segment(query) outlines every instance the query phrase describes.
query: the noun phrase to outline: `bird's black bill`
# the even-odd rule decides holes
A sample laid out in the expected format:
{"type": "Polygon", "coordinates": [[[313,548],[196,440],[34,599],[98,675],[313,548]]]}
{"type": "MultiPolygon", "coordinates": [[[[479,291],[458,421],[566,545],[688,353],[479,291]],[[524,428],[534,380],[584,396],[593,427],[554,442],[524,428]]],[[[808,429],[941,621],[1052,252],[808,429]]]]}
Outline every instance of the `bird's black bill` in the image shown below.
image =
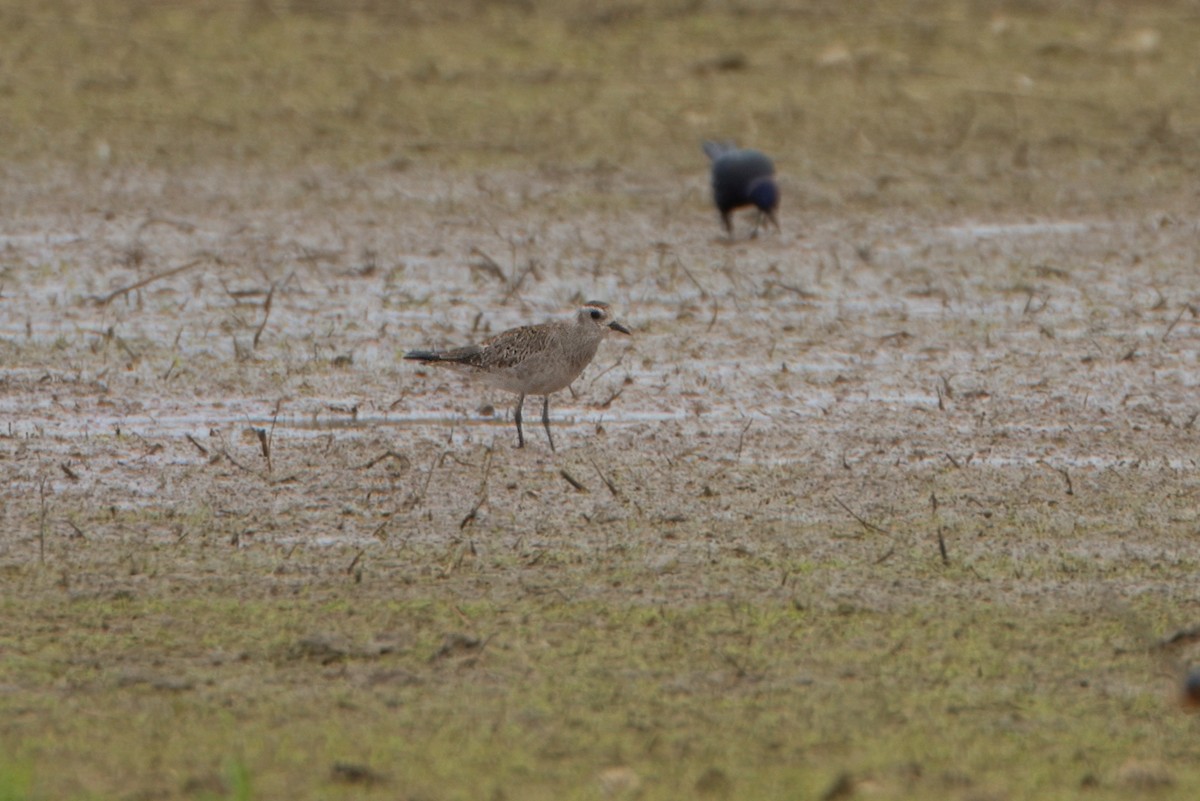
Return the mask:
{"type": "Polygon", "coordinates": [[[631,335],[632,331],[619,322],[613,321],[608,324],[609,328],[626,335],[631,335]]]}

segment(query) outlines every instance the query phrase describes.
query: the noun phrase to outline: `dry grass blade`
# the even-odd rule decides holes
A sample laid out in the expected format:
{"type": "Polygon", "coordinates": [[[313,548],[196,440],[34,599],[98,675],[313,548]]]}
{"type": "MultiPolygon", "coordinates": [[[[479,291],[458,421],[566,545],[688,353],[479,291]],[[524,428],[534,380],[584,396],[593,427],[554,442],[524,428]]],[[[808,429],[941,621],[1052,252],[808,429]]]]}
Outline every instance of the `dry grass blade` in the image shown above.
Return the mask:
{"type": "Polygon", "coordinates": [[[372,468],[382,462],[389,459],[393,459],[404,469],[408,469],[411,465],[411,460],[406,456],[393,450],[388,450],[364,464],[359,465],[357,469],[364,470],[372,468]]]}
{"type": "Polygon", "coordinates": [[[263,317],[254,334],[252,342],[252,347],[257,349],[261,337],[269,319],[272,307],[273,299],[278,282],[273,282],[270,287],[266,295],[263,305],[263,317]]]}
{"type": "Polygon", "coordinates": [[[97,305],[107,305],[113,300],[124,295],[142,288],[157,281],[174,276],[189,270],[209,260],[207,256],[192,260],[187,263],[153,275],[134,283],[94,299],[97,305]]]}
{"type": "Polygon", "coordinates": [[[209,455],[209,451],[199,442],[196,439],[191,433],[186,433],[185,437],[202,455],[207,457],[209,455]]]}
{"type": "Polygon", "coordinates": [[[562,478],[576,490],[585,493],[589,492],[586,486],[569,474],[565,468],[564,468],[559,471],[562,478]]]}
{"type": "Polygon", "coordinates": [[[890,536],[892,536],[891,532],[879,526],[872,523],[864,518],[853,510],[839,498],[834,496],[834,501],[846,512],[865,528],[870,531],[890,536]]]}
{"type": "Polygon", "coordinates": [[[1164,332],[1161,336],[1161,341],[1165,343],[1184,315],[1189,309],[1189,304],[1184,304],[1177,315],[1169,324],[1164,332]]]}
{"type": "Polygon", "coordinates": [[[507,279],[501,266],[489,255],[477,247],[472,247],[471,251],[471,255],[479,257],[477,261],[469,262],[468,266],[474,271],[480,272],[495,279],[502,284],[506,283],[507,279]]]}
{"type": "Polygon", "coordinates": [[[610,492],[615,497],[620,497],[620,492],[616,486],[606,475],[601,469],[594,459],[590,459],[591,464],[610,492]]]}

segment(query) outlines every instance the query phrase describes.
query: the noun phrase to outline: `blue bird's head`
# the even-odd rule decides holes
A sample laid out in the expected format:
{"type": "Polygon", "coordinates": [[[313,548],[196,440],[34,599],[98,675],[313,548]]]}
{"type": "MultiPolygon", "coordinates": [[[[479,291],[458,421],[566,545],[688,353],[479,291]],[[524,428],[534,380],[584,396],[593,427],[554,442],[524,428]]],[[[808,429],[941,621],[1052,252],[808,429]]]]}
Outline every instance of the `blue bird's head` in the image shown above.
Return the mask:
{"type": "Polygon", "coordinates": [[[779,192],[777,184],[772,176],[765,176],[754,180],[747,188],[746,195],[755,206],[764,213],[772,214],[779,205],[779,192]]]}
{"type": "Polygon", "coordinates": [[[780,227],[775,212],[779,204],[779,190],[773,176],[765,176],[752,181],[747,190],[747,196],[774,227],[778,231],[780,227]]]}

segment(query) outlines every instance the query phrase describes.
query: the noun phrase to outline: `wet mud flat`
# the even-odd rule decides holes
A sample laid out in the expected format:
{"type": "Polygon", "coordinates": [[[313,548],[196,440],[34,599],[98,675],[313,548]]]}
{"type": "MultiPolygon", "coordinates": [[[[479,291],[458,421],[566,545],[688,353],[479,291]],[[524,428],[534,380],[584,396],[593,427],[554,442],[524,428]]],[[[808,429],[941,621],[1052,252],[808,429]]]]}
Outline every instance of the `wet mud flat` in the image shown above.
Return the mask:
{"type": "Polygon", "coordinates": [[[1020,797],[1035,788],[1120,794],[1144,785],[1186,787],[1200,780],[1186,718],[1171,703],[1191,646],[1153,643],[1195,621],[1197,597],[1197,436],[1200,328],[1194,219],[1150,209],[1056,216],[783,207],[781,233],[728,244],[708,204],[704,176],[378,170],[285,173],[121,171],[33,180],[0,232],[0,450],[7,649],[0,700],[14,716],[2,735],[43,793],[117,792],[114,768],[135,773],[144,791],[167,797],[233,792],[243,768],[264,798],[320,783],[336,794],[361,790],[451,798],[504,789],[514,797],[672,796],[704,786],[767,798],[787,784],[820,792],[844,779],[891,797],[1020,797]],[[635,335],[607,340],[579,382],[550,402],[558,454],[533,424],[517,451],[511,396],[399,359],[407,348],[464,344],[515,325],[544,320],[588,299],[606,300],[635,335]],[[146,724],[111,753],[96,749],[79,714],[93,704],[102,718],[130,709],[146,724]],[[283,716],[296,732],[277,748],[230,732],[268,732],[283,716]],[[208,733],[156,742],[177,715],[208,733]],[[49,777],[43,766],[57,753],[78,769],[49,777]],[[946,752],[946,727],[977,751],[946,752]],[[347,780],[344,761],[367,766],[369,781],[347,780]],[[1036,764],[1017,780],[1005,766],[1018,757],[1036,764]],[[989,750],[1015,730],[1025,745],[989,750]]]}
{"type": "MultiPolygon", "coordinates": [[[[222,452],[270,484],[279,461],[324,447],[392,451],[414,480],[431,475],[423,454],[496,452],[491,461],[533,475],[555,471],[575,455],[612,465],[660,461],[664,475],[701,463],[767,471],[798,468],[825,483],[890,468],[898,484],[979,472],[1016,474],[1059,493],[1107,476],[1190,472],[1196,414],[1198,312],[1192,304],[1192,224],[1158,212],[1135,218],[994,221],[818,217],[795,209],[786,232],[729,245],[714,227],[700,185],[629,187],[683,209],[657,217],[579,210],[591,187],[504,174],[475,180],[386,174],[331,176],[240,189],[228,175],[219,202],[270,191],[257,208],[213,209],[200,186],[179,182],[179,200],[143,212],[166,178],[126,178],[133,186],[99,187],[106,202],[83,214],[15,217],[5,237],[4,427],[18,481],[46,478],[50,492],[64,500],[102,492],[108,505],[187,502],[195,493],[139,489],[146,477],[202,479],[206,467],[230,468],[222,452]],[[609,300],[637,335],[606,341],[591,368],[550,406],[565,452],[555,459],[535,436],[524,452],[514,451],[513,397],[444,372],[399,361],[413,346],[466,344],[511,326],[548,319],[593,296],[609,300]],[[535,216],[521,196],[555,198],[535,216]],[[423,200],[429,182],[455,200],[423,200]],[[79,469],[33,470],[29,465],[56,461],[79,469]]],[[[798,495],[789,514],[809,523],[841,518],[798,495]]]]}

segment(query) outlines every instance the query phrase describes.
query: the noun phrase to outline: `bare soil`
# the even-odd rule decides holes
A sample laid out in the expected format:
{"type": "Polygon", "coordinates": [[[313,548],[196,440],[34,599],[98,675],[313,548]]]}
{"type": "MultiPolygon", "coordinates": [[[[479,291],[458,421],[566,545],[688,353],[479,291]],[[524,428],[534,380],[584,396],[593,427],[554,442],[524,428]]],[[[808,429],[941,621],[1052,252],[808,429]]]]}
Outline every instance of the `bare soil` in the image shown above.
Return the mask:
{"type": "MultiPolygon", "coordinates": [[[[864,679],[887,699],[946,698],[927,683],[928,660],[1008,698],[1022,717],[1045,704],[1043,725],[1068,727],[1050,697],[1068,691],[1084,706],[1115,695],[1161,726],[1187,718],[1172,706],[1190,648],[1146,651],[1156,638],[1195,621],[1197,315],[1193,305],[1195,224],[1167,211],[1061,219],[786,213],[784,232],[728,244],[705,200],[704,178],[606,177],[604,192],[645,199],[642,213],[591,208],[592,177],[373,170],[262,176],[208,171],[201,174],[116,173],[43,179],[5,226],[3,411],[7,690],[9,752],[31,766],[33,795],[124,794],[106,764],[134,773],[142,793],[192,796],[195,783],[233,794],[244,769],[263,798],[349,782],[339,761],[370,766],[384,795],[414,783],[436,798],[507,786],[514,794],[572,792],[675,794],[701,777],[771,794],[772,769],[741,770],[728,745],[675,777],[647,745],[567,746],[565,777],[457,773],[384,746],[292,744],[288,756],[208,743],[182,762],[147,729],[130,752],[97,758],[91,734],[25,741],[22,728],[54,710],[192,697],[172,714],[202,726],[217,705],[251,715],[250,732],[309,725],[281,711],[260,720],[243,706],[259,694],[294,705],[298,682],[320,682],[323,710],[343,685],[370,698],[367,727],[398,725],[388,706],[424,703],[473,732],[453,688],[482,678],[526,704],[543,671],[597,670],[608,682],[645,663],[663,711],[641,711],[677,737],[698,722],[670,721],[672,692],[686,695],[685,719],[710,681],[776,704],[843,708],[864,679]],[[464,343],[594,297],[609,300],[635,336],[607,340],[592,368],[551,406],[559,453],[531,425],[528,447],[516,450],[510,397],[398,359],[408,347],[464,343]],[[722,609],[717,644],[651,656],[661,639],[627,641],[629,620],[707,617],[722,609]],[[599,616],[617,627],[602,657],[537,652],[599,616]],[[976,652],[1014,629],[1024,638],[1052,637],[1028,652],[976,652]],[[944,628],[902,670],[888,661],[913,647],[912,626],[944,628]],[[953,645],[981,616],[998,620],[963,654],[953,645]],[[72,770],[49,775],[44,764],[59,747],[72,770]],[[451,681],[437,668],[448,659],[473,665],[451,681]],[[779,624],[801,639],[774,642],[779,624]]],[[[884,754],[838,745],[842,767],[805,772],[815,791],[844,775],[898,797],[942,792],[908,775],[895,748],[920,726],[889,699],[884,754]]],[[[1123,764],[1190,784],[1191,752],[1168,756],[1136,733],[1108,748],[1083,737],[1092,762],[1039,780],[1054,789],[1096,782],[1124,794],[1123,764]]],[[[1001,764],[957,754],[967,783],[1021,795],[1001,764]]],[[[860,730],[837,713],[825,738],[860,730]]],[[[795,753],[814,758],[832,743],[819,738],[795,753]]],[[[918,747],[914,763],[955,771],[918,747]]],[[[583,730],[625,739],[584,714],[583,730]]],[[[742,711],[716,727],[759,726],[742,711]]],[[[556,699],[545,713],[571,717],[572,703],[556,699]]],[[[751,765],[771,751],[759,741],[751,765]]]]}

